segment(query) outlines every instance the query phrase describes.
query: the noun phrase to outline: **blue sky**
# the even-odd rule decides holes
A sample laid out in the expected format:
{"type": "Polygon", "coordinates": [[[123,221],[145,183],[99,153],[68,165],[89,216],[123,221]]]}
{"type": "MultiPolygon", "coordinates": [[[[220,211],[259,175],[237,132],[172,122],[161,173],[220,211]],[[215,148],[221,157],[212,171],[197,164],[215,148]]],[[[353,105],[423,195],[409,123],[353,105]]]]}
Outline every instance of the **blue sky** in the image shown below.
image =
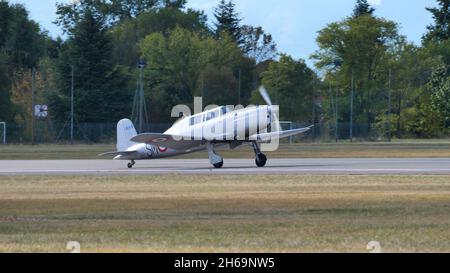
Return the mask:
{"type": "MultiPolygon", "coordinates": [[[[315,41],[318,31],[331,22],[340,20],[351,14],[356,0],[235,0],[238,11],[243,19],[243,23],[258,26],[262,26],[265,30],[273,35],[280,51],[287,53],[297,58],[307,59],[317,48],[315,41]]],[[[376,14],[399,23],[401,34],[406,35],[409,41],[419,44],[422,36],[426,30],[426,26],[432,22],[430,14],[424,8],[437,5],[435,0],[369,0],[377,9],[376,14]]],[[[52,24],[55,18],[55,2],[67,2],[71,0],[9,0],[15,2],[23,3],[30,12],[31,18],[37,21],[55,37],[61,34],[60,28],[52,24]]],[[[205,10],[211,22],[214,9],[220,0],[188,0],[188,7],[205,10]]]]}

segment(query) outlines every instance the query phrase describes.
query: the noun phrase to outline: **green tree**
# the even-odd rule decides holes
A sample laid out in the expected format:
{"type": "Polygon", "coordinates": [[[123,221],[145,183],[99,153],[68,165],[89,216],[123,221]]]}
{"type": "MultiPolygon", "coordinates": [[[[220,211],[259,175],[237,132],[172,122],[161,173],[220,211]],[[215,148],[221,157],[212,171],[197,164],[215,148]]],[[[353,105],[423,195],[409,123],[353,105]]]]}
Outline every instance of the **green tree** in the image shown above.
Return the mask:
{"type": "Polygon", "coordinates": [[[431,114],[431,110],[429,106],[430,97],[428,92],[425,87],[431,74],[432,68],[441,64],[440,59],[434,57],[424,48],[404,42],[394,50],[388,53],[384,59],[383,64],[379,69],[377,73],[377,77],[378,85],[382,87],[384,83],[386,92],[380,91],[375,100],[379,102],[375,110],[377,117],[377,127],[381,136],[387,136],[387,130],[390,123],[390,132],[393,137],[401,138],[404,137],[430,137],[435,135],[440,128],[437,124],[435,116],[431,114]],[[390,118],[388,112],[389,87],[391,88],[390,92],[391,100],[390,118]]]}
{"type": "MultiPolygon", "coordinates": [[[[322,70],[333,79],[332,84],[343,90],[342,95],[349,98],[353,79],[355,91],[354,102],[354,123],[367,124],[367,130],[370,134],[371,126],[375,121],[375,117],[378,93],[385,88],[385,85],[380,86],[378,81],[380,68],[383,68],[386,61],[386,54],[396,48],[405,39],[398,34],[398,30],[397,23],[372,16],[360,16],[348,18],[340,22],[330,24],[319,32],[317,39],[319,50],[311,57],[316,60],[316,67],[322,70]]],[[[341,108],[344,120],[350,120],[350,107],[341,108]]]]}
{"type": "Polygon", "coordinates": [[[356,17],[367,15],[371,15],[374,13],[375,9],[372,7],[370,5],[367,0],[357,0],[356,3],[356,5],[353,12],[353,16],[356,17]]]}
{"type": "Polygon", "coordinates": [[[219,38],[225,32],[232,37],[235,42],[239,45],[242,45],[242,38],[240,25],[241,19],[235,9],[235,5],[232,0],[228,0],[228,2],[225,0],[221,0],[218,6],[215,10],[214,14],[216,21],[215,25],[215,29],[216,37],[219,38]]]}
{"type": "Polygon", "coordinates": [[[149,107],[152,120],[168,122],[170,118],[170,111],[173,106],[181,103],[190,105],[193,101],[193,97],[206,95],[205,102],[212,103],[219,103],[232,96],[237,102],[237,92],[228,86],[235,86],[236,79],[233,74],[235,66],[240,64],[242,53],[230,37],[225,36],[218,41],[210,37],[204,37],[181,28],[176,28],[166,37],[160,33],[154,33],[147,36],[140,44],[141,52],[148,63],[145,69],[147,82],[146,86],[149,107]],[[221,83],[228,87],[221,90],[214,88],[221,83]],[[209,88],[218,92],[213,94],[207,91],[209,88]],[[221,71],[226,74],[220,76],[221,71]],[[216,98],[221,98],[218,102],[216,98]],[[232,94],[228,94],[229,90],[232,94]],[[230,82],[223,82],[225,80],[230,82]]]}
{"type": "Polygon", "coordinates": [[[188,0],[163,0],[163,6],[165,7],[179,9],[184,9],[186,5],[187,1],[188,0]]]}
{"type": "MultiPolygon", "coordinates": [[[[8,66],[9,60],[8,55],[3,52],[3,49],[0,53],[0,102],[0,120],[4,121],[8,121],[12,120],[12,112],[11,97],[9,89],[10,87],[10,83],[8,73],[8,66]]],[[[8,27],[12,18],[12,12],[7,2],[2,1],[0,4],[0,48],[4,48],[3,47],[8,37],[8,27]]]]}
{"type": "Polygon", "coordinates": [[[16,79],[16,75],[23,70],[29,70],[37,65],[39,61],[45,54],[47,36],[41,30],[38,24],[29,18],[28,13],[22,4],[11,4],[5,1],[1,1],[0,4],[0,102],[0,120],[10,122],[14,122],[14,117],[20,108],[12,102],[11,93],[11,89],[18,79],[16,79]]]}
{"type": "Polygon", "coordinates": [[[56,109],[55,118],[64,121],[68,116],[70,102],[69,98],[71,87],[71,80],[72,66],[74,70],[75,103],[77,122],[103,122],[107,121],[114,122],[129,114],[132,99],[127,82],[126,71],[120,67],[114,65],[112,61],[112,46],[105,24],[88,8],[84,12],[81,18],[70,31],[68,40],[63,46],[58,63],[58,92],[50,96],[52,107],[56,109]]]}
{"type": "Polygon", "coordinates": [[[0,52],[0,109],[0,120],[3,121],[8,121],[8,122],[13,120],[13,112],[14,110],[11,101],[10,85],[11,86],[8,70],[8,56],[5,54],[0,52]]]}
{"type": "Polygon", "coordinates": [[[97,20],[101,21],[110,26],[127,19],[134,18],[145,12],[157,9],[162,5],[171,5],[169,6],[177,5],[183,7],[185,2],[184,0],[173,1],[173,2],[166,0],[81,0],[77,1],[72,1],[69,3],[57,3],[57,18],[55,22],[62,27],[65,32],[70,32],[83,17],[83,15],[88,8],[97,20]]]}
{"type": "Polygon", "coordinates": [[[0,4],[0,46],[3,47],[7,39],[10,32],[9,30],[9,26],[11,23],[13,19],[13,12],[9,5],[7,1],[1,1],[0,4]]]}
{"type": "Polygon", "coordinates": [[[174,7],[164,7],[157,10],[153,10],[140,14],[136,19],[125,20],[110,30],[113,41],[113,57],[116,63],[134,68],[140,56],[138,44],[148,35],[154,33],[162,33],[167,36],[178,26],[192,32],[199,33],[206,36],[209,32],[207,24],[207,19],[203,12],[190,9],[184,10],[174,7]]]}
{"type": "Polygon", "coordinates": [[[98,20],[102,21],[110,27],[126,20],[133,19],[146,12],[152,11],[156,11],[162,8],[172,8],[181,10],[185,8],[186,0],[79,0],[77,1],[72,1],[69,3],[57,3],[57,18],[56,23],[62,27],[64,31],[69,32],[82,18],[85,10],[89,9],[96,18],[98,20]]]}
{"type": "Polygon", "coordinates": [[[102,25],[107,25],[105,24],[111,23],[111,11],[106,1],[100,0],[80,0],[78,1],[71,1],[68,3],[57,3],[56,6],[57,10],[56,12],[57,18],[54,23],[61,27],[64,32],[69,34],[75,31],[75,29],[80,22],[85,18],[85,14],[88,9],[92,17],[93,15],[96,21],[101,22],[102,25]]]}
{"type": "Polygon", "coordinates": [[[227,66],[217,67],[211,64],[209,64],[204,70],[200,77],[199,84],[199,88],[202,94],[204,105],[238,105],[238,79],[234,75],[232,68],[227,66]]]}
{"type": "Polygon", "coordinates": [[[4,50],[10,52],[11,62],[13,69],[24,68],[30,68],[34,66],[38,63],[40,58],[44,55],[46,42],[45,43],[46,34],[41,32],[39,25],[28,17],[28,13],[24,7],[20,5],[14,5],[12,9],[12,15],[14,18],[8,27],[10,30],[7,36],[8,37],[4,45],[4,50]]]}
{"type": "Polygon", "coordinates": [[[432,75],[430,81],[427,86],[431,94],[431,105],[432,109],[436,111],[444,122],[445,129],[450,129],[450,77],[449,68],[446,66],[439,66],[434,70],[432,75]]]}
{"type": "Polygon", "coordinates": [[[271,59],[275,58],[277,51],[277,47],[271,35],[266,33],[261,27],[254,27],[249,25],[245,25],[241,27],[242,42],[242,48],[245,54],[251,58],[252,58],[258,63],[271,59]]]}
{"type": "Polygon", "coordinates": [[[427,26],[428,32],[424,37],[424,42],[440,42],[448,40],[450,37],[450,0],[437,0],[438,4],[438,7],[432,8],[426,8],[433,15],[434,24],[427,26]]]}
{"type": "Polygon", "coordinates": [[[434,23],[428,26],[427,25],[428,32],[424,35],[423,40],[423,44],[433,56],[440,57],[446,65],[450,65],[450,39],[449,41],[450,33],[450,0],[438,0],[438,6],[434,8],[426,8],[431,13],[433,17],[434,23]]]}
{"type": "Polygon", "coordinates": [[[194,92],[196,88],[198,77],[201,72],[202,67],[206,64],[206,60],[204,48],[198,35],[195,35],[186,30],[177,27],[167,38],[162,33],[154,33],[149,35],[141,42],[140,47],[142,54],[148,63],[146,67],[146,79],[149,79],[146,84],[147,96],[150,100],[148,104],[152,120],[165,121],[170,120],[170,109],[175,105],[182,103],[191,103],[193,100],[194,92]]]}
{"type": "MultiPolygon", "coordinates": [[[[274,103],[280,106],[280,118],[298,122],[312,122],[311,116],[313,104],[313,98],[315,85],[318,81],[317,77],[314,72],[305,64],[304,60],[295,60],[290,56],[282,54],[279,61],[273,62],[269,64],[268,70],[261,74],[262,80],[262,84],[267,88],[274,103]]],[[[264,104],[259,95],[258,91],[254,91],[252,103],[264,104]]]]}
{"type": "Polygon", "coordinates": [[[106,12],[110,14],[110,15],[114,20],[121,21],[127,19],[134,18],[145,12],[152,10],[158,7],[161,1],[159,0],[110,0],[107,5],[106,12]]]}

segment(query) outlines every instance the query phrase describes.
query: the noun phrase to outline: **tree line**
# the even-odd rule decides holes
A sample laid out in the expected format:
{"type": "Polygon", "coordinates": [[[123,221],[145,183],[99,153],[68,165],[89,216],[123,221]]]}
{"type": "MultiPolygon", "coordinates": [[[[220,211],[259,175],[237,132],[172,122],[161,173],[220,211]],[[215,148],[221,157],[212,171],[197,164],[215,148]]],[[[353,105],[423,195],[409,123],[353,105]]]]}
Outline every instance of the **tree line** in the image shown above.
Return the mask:
{"type": "Polygon", "coordinates": [[[337,22],[332,22],[317,33],[318,50],[310,57],[315,62],[315,69],[308,66],[305,61],[280,52],[272,36],[259,26],[244,25],[232,0],[219,0],[211,26],[204,11],[186,8],[186,0],[82,0],[68,4],[57,4],[57,23],[65,34],[65,39],[53,38],[29,17],[23,5],[0,1],[0,120],[21,126],[24,135],[28,135],[31,129],[31,102],[32,76],[37,94],[36,101],[49,105],[51,121],[63,123],[69,119],[71,106],[71,88],[73,79],[75,117],[78,123],[116,122],[121,118],[130,117],[139,73],[137,66],[140,59],[145,61],[143,72],[145,96],[150,121],[157,123],[173,122],[169,115],[173,106],[179,104],[192,105],[194,96],[202,96],[205,104],[233,105],[264,104],[257,92],[259,84],[265,85],[276,103],[281,106],[281,119],[304,123],[322,124],[331,137],[348,138],[350,130],[337,124],[352,124],[355,131],[364,131],[365,136],[377,138],[439,137],[448,135],[450,126],[450,31],[449,0],[437,0],[437,7],[428,9],[435,21],[428,27],[420,45],[409,43],[406,36],[399,35],[399,25],[395,22],[375,15],[375,9],[365,0],[357,0],[352,14],[337,22]]]}
{"type": "Polygon", "coordinates": [[[374,15],[375,9],[364,0],[358,0],[352,15],[339,22],[333,22],[319,32],[317,39],[319,50],[310,57],[316,61],[315,65],[324,75],[322,93],[323,99],[323,113],[327,122],[332,125],[335,121],[360,124],[369,137],[439,137],[448,135],[449,124],[448,117],[450,93],[447,87],[450,46],[449,38],[450,33],[449,0],[437,0],[437,8],[426,8],[432,14],[434,23],[427,27],[427,33],[423,36],[421,45],[415,45],[407,41],[407,37],[400,35],[398,23],[374,15]],[[335,114],[336,106],[340,106],[339,113],[335,114]]]}

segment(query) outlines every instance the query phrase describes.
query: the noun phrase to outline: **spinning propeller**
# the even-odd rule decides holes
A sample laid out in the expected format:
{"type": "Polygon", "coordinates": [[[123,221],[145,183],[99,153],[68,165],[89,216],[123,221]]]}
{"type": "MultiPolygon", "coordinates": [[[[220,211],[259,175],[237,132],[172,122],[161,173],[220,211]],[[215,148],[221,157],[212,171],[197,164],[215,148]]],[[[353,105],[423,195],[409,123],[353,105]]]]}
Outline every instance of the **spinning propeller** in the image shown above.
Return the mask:
{"type": "Polygon", "coordinates": [[[277,114],[279,111],[278,106],[275,107],[273,104],[269,94],[267,90],[264,86],[260,86],[259,89],[260,94],[266,103],[269,107],[269,113],[271,117],[271,122],[274,126],[273,128],[271,125],[271,129],[270,131],[274,132],[281,131],[280,121],[279,120],[277,114]]]}
{"type": "Polygon", "coordinates": [[[273,104],[267,90],[264,86],[260,86],[259,91],[263,99],[264,99],[268,106],[273,106],[273,104]]]}

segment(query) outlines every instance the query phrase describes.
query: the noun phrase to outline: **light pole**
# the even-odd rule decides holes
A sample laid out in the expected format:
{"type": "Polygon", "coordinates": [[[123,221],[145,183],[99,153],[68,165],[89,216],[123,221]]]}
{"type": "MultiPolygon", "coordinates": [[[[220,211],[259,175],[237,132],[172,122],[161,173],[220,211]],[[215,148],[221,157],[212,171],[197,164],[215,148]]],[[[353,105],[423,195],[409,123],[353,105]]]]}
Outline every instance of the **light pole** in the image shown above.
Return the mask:
{"type": "Polygon", "coordinates": [[[139,65],[140,74],[139,77],[139,81],[140,85],[139,90],[139,102],[140,100],[139,109],[139,132],[143,132],[144,123],[143,114],[144,109],[143,104],[142,102],[144,98],[143,89],[143,72],[144,64],[141,62],[139,65]]]}
{"type": "Polygon", "coordinates": [[[390,67],[389,72],[388,93],[388,141],[391,142],[392,138],[392,133],[391,129],[392,127],[391,120],[391,116],[392,108],[391,110],[392,105],[391,96],[391,89],[392,71],[390,67]]]}
{"type": "Polygon", "coordinates": [[[350,142],[353,142],[353,113],[354,95],[354,71],[352,67],[351,78],[351,91],[350,108],[350,142]]]}
{"type": "Polygon", "coordinates": [[[338,143],[339,139],[339,134],[338,129],[339,131],[338,116],[338,106],[339,108],[338,99],[338,88],[336,88],[336,96],[335,101],[336,99],[335,105],[336,103],[335,109],[336,113],[335,114],[335,135],[336,143],[338,143]]]}
{"type": "Polygon", "coordinates": [[[70,140],[72,146],[74,143],[74,67],[72,64],[71,69],[71,116],[70,135],[70,140]]]}
{"type": "Polygon", "coordinates": [[[329,95],[329,103],[330,111],[329,109],[330,119],[330,126],[329,124],[330,136],[331,134],[332,128],[332,124],[331,120],[334,114],[334,107],[333,96],[331,82],[330,80],[329,85],[329,91],[328,89],[329,95]]]}
{"type": "Polygon", "coordinates": [[[31,141],[33,146],[35,143],[34,139],[35,137],[35,97],[35,74],[36,72],[34,66],[32,69],[32,94],[31,119],[31,141]]]}
{"type": "Polygon", "coordinates": [[[140,59],[137,66],[139,73],[137,77],[137,84],[133,103],[132,114],[131,118],[137,126],[139,133],[142,133],[144,130],[146,119],[146,112],[145,99],[143,81],[143,70],[145,66],[145,61],[142,59],[140,59]]]}
{"type": "Polygon", "coordinates": [[[316,93],[315,88],[317,87],[318,83],[317,77],[316,79],[315,77],[313,81],[312,100],[312,122],[314,126],[312,128],[312,142],[315,142],[316,128],[316,93]]]}
{"type": "MultiPolygon", "coordinates": [[[[336,100],[335,105],[336,103],[335,112],[335,130],[336,128],[335,135],[336,143],[338,143],[339,139],[339,131],[338,133],[339,128],[338,119],[339,121],[338,114],[339,105],[338,100],[338,92],[339,88],[337,86],[336,88],[336,100]]],[[[334,66],[337,72],[338,68],[341,68],[343,64],[343,60],[341,58],[337,58],[333,60],[333,61],[334,66]]]]}
{"type": "Polygon", "coordinates": [[[146,128],[147,124],[147,113],[145,101],[144,87],[143,76],[143,71],[146,64],[144,59],[140,59],[137,67],[139,70],[139,74],[138,78],[136,91],[133,106],[132,117],[133,121],[137,124],[139,132],[142,133],[146,128]]]}

